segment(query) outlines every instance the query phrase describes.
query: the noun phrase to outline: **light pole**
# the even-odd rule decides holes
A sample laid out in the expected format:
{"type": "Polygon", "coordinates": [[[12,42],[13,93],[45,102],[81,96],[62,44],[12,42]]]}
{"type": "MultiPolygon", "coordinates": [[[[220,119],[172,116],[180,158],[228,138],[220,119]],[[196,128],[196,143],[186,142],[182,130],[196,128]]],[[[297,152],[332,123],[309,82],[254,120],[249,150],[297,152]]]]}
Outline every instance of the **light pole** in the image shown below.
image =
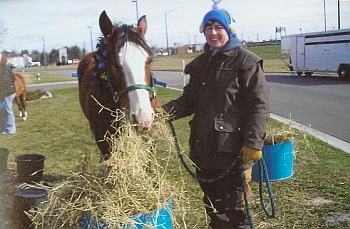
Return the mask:
{"type": "Polygon", "coordinates": [[[91,48],[91,52],[93,52],[93,46],[92,33],[92,27],[90,26],[87,27],[90,29],[90,34],[91,48]]]}
{"type": "Polygon", "coordinates": [[[45,45],[45,41],[44,37],[41,37],[43,41],[43,47],[44,61],[45,68],[47,71],[47,65],[46,56],[45,45]]]}
{"type": "Polygon", "coordinates": [[[326,32],[326,0],[324,0],[324,28],[326,32]]]}
{"type": "Polygon", "coordinates": [[[136,3],[136,25],[137,25],[139,17],[138,14],[139,16],[138,11],[138,1],[136,0],[131,1],[134,3],[136,3]]]}
{"type": "Polygon", "coordinates": [[[166,41],[167,51],[167,55],[169,55],[169,46],[168,35],[168,31],[167,16],[168,14],[175,11],[176,10],[180,8],[177,8],[169,11],[166,11],[164,12],[165,16],[165,21],[166,37],[166,41]]]}
{"type": "Polygon", "coordinates": [[[337,3],[338,9],[337,7],[338,11],[338,28],[339,30],[341,26],[340,25],[340,0],[338,0],[338,5],[337,3]]]}
{"type": "Polygon", "coordinates": [[[188,41],[188,46],[192,45],[191,44],[190,39],[190,34],[186,32],[180,32],[187,35],[188,41]]]}

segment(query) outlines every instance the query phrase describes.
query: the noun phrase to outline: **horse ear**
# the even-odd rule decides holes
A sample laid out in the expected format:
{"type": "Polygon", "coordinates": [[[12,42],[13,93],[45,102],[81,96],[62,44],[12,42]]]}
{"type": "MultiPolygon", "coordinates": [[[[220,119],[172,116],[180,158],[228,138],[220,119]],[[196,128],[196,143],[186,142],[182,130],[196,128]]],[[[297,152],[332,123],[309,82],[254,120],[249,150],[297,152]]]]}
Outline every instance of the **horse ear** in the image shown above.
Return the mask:
{"type": "Polygon", "coordinates": [[[102,33],[104,36],[105,37],[113,33],[113,25],[111,21],[107,15],[105,11],[103,11],[100,16],[99,21],[100,28],[102,33]]]}
{"type": "Polygon", "coordinates": [[[140,34],[143,38],[145,34],[147,29],[147,24],[146,15],[144,15],[138,20],[137,29],[139,34],[140,34]]]}

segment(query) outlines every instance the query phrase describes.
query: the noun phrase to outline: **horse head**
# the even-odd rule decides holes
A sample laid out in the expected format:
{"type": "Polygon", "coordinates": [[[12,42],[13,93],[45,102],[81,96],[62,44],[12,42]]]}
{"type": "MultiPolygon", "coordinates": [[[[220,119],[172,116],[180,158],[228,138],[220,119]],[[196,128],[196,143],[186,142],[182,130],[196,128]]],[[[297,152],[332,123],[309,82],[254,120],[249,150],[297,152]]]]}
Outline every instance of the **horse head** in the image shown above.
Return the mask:
{"type": "Polygon", "coordinates": [[[155,90],[152,75],[150,69],[153,56],[151,51],[144,38],[147,28],[146,16],[143,16],[139,19],[137,27],[124,25],[120,26],[114,26],[104,10],[99,17],[99,24],[103,37],[100,42],[98,51],[104,60],[106,67],[106,77],[113,94],[114,101],[118,103],[120,107],[126,110],[130,119],[136,126],[138,131],[142,131],[149,130],[153,121],[155,113],[154,109],[159,105],[155,96],[155,90]]]}

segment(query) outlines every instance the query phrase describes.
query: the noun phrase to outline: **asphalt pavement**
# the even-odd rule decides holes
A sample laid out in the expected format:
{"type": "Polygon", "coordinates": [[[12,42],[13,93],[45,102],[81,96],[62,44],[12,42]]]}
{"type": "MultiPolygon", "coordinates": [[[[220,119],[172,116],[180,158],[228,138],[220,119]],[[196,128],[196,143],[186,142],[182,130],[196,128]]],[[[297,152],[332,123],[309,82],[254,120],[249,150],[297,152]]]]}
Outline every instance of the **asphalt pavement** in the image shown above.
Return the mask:
{"type": "MultiPolygon", "coordinates": [[[[313,136],[329,144],[350,154],[350,143],[334,136],[335,135],[328,134],[323,131],[318,130],[314,128],[309,124],[303,124],[303,123],[291,120],[287,114],[284,116],[275,113],[271,113],[271,117],[276,120],[290,125],[294,128],[308,133],[313,136]]],[[[188,78],[179,72],[159,71],[155,71],[154,73],[157,80],[166,82],[168,88],[173,88],[179,90],[181,90],[188,80],[188,78]]],[[[311,86],[312,84],[318,85],[322,84],[323,80],[316,81],[318,79],[310,79],[307,87],[313,89],[311,86]]],[[[294,79],[290,77],[283,77],[283,76],[279,78],[282,80],[293,81],[294,79]]],[[[330,82],[334,82],[331,84],[343,84],[338,82],[333,79],[330,79],[330,82]]],[[[273,74],[272,78],[278,78],[278,74],[273,74]]],[[[270,82],[268,82],[269,86],[276,87],[270,82]]],[[[272,96],[281,97],[281,94],[277,94],[272,96]]],[[[288,99],[289,101],[293,94],[291,94],[288,99]]],[[[293,85],[292,81],[287,84],[293,85]]],[[[310,111],[310,107],[307,107],[307,110],[310,111]]],[[[296,103],[300,103],[300,98],[296,103]]],[[[348,83],[345,83],[346,86],[349,86],[348,83]]],[[[327,78],[323,81],[327,82],[327,78]]],[[[306,110],[300,110],[300,112],[305,111],[306,110]]],[[[342,111],[339,115],[343,115],[342,111]]],[[[271,76],[267,72],[266,76],[267,75],[271,76]]],[[[316,114],[319,111],[315,111],[316,114]]],[[[330,95],[324,95],[327,96],[332,96],[330,95]]],[[[305,101],[305,98],[302,99],[305,101]]],[[[324,83],[327,85],[328,83],[324,83]]]]}

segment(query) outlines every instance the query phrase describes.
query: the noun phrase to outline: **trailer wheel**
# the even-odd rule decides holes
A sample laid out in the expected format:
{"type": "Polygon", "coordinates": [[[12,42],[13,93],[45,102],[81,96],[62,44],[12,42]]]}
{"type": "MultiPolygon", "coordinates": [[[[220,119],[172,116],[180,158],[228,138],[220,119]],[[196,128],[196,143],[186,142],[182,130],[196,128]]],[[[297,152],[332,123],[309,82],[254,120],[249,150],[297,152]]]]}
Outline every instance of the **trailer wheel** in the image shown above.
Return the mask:
{"type": "Polygon", "coordinates": [[[305,72],[305,77],[309,77],[308,78],[312,76],[312,72],[305,72]]]}
{"type": "Polygon", "coordinates": [[[297,72],[299,71],[296,72],[298,77],[301,77],[302,76],[302,72],[297,72]]]}
{"type": "Polygon", "coordinates": [[[350,64],[340,64],[338,70],[338,76],[341,78],[345,78],[350,79],[350,64]]]}

